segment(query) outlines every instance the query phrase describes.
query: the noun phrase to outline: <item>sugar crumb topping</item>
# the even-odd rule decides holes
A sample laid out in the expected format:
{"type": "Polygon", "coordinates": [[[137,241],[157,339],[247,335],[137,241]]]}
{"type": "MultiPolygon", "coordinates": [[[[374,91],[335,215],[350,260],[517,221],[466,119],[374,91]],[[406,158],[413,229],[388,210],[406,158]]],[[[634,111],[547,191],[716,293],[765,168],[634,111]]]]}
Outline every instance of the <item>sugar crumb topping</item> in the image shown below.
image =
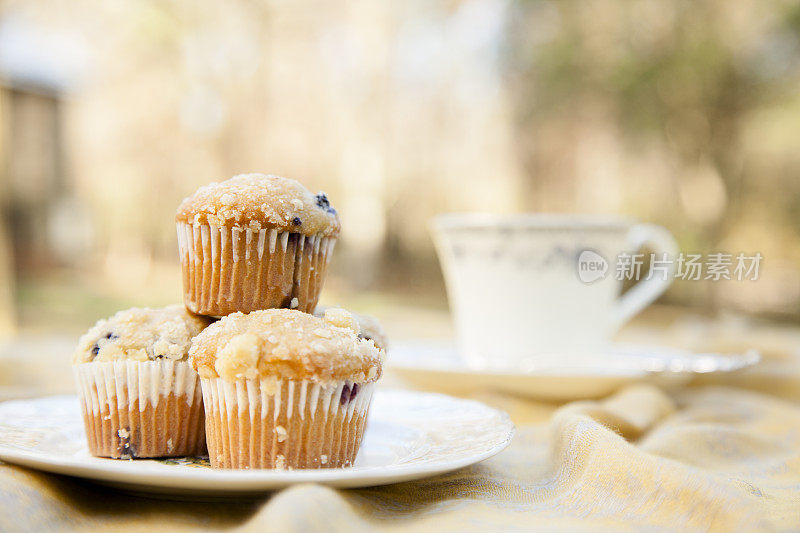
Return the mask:
{"type": "Polygon", "coordinates": [[[133,308],[121,311],[109,318],[100,320],[85,334],[81,337],[73,356],[73,363],[77,364],[96,361],[105,362],[122,360],[145,361],[163,359],[178,361],[187,359],[192,339],[209,324],[212,320],[188,312],[183,305],[174,305],[161,308],[133,308]]]}
{"type": "Polygon", "coordinates": [[[357,324],[346,311],[332,313],[332,322],[300,311],[285,309],[268,309],[247,314],[237,313],[225,317],[205,330],[193,340],[189,359],[202,378],[220,377],[229,381],[260,378],[271,376],[286,379],[307,379],[319,382],[346,380],[357,382],[374,381],[380,377],[384,354],[372,341],[359,338],[357,334],[357,324]]]}
{"type": "MultiPolygon", "coordinates": [[[[385,350],[388,348],[388,338],[383,328],[378,320],[372,316],[359,314],[351,312],[347,312],[356,323],[356,331],[360,338],[372,340],[378,348],[385,350]]],[[[328,313],[332,312],[330,320],[337,322],[336,314],[343,309],[341,309],[324,306],[317,306],[314,312],[314,315],[328,320],[328,313]]]]}
{"type": "Polygon", "coordinates": [[[340,229],[338,214],[324,193],[313,194],[296,180],[277,176],[253,173],[235,176],[225,181],[212,183],[201,187],[191,196],[183,200],[176,213],[176,221],[194,224],[206,224],[222,226],[245,226],[251,229],[274,228],[309,235],[322,234],[326,236],[337,236],[340,229]]]}
{"type": "Polygon", "coordinates": [[[347,311],[341,308],[330,308],[325,311],[323,317],[324,321],[329,324],[338,327],[351,329],[357,336],[360,332],[360,327],[355,317],[347,311]]]}

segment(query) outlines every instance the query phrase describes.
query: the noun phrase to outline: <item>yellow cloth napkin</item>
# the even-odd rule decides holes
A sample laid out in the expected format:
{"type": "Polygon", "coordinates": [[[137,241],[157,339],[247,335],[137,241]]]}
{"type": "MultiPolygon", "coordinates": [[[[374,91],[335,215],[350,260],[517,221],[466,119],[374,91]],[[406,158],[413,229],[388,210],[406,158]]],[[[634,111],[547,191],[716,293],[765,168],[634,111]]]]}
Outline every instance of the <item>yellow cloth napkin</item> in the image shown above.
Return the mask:
{"type": "Polygon", "coordinates": [[[575,402],[561,407],[494,393],[480,393],[473,396],[508,411],[519,428],[511,446],[496,457],[457,472],[425,480],[357,490],[339,490],[313,485],[299,485],[260,499],[234,502],[173,502],[130,495],[95,484],[0,464],[0,531],[42,531],[61,528],[121,531],[154,531],[240,528],[244,531],[363,531],[384,529],[401,531],[524,530],[616,531],[628,529],[702,531],[800,530],[800,405],[772,394],[767,385],[774,376],[776,392],[794,398],[800,384],[800,360],[782,360],[783,372],[770,365],[734,376],[709,378],[696,386],[671,394],[647,385],[631,386],[600,402],[575,402]],[[752,382],[756,391],[745,389],[752,382]]]}

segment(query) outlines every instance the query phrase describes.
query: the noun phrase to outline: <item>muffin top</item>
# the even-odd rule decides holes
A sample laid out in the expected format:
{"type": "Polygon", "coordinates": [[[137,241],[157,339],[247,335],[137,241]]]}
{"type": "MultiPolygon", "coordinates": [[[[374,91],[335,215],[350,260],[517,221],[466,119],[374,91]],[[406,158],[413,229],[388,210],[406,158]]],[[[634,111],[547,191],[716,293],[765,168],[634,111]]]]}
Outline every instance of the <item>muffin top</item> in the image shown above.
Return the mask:
{"type": "Polygon", "coordinates": [[[384,351],[376,347],[373,341],[359,338],[357,324],[351,314],[341,309],[329,310],[323,318],[290,309],[266,309],[245,314],[237,313],[226,316],[202,332],[194,341],[190,350],[190,360],[202,378],[221,378],[228,381],[273,377],[281,379],[309,380],[321,383],[345,380],[356,382],[375,381],[381,374],[384,351]]]}
{"type": "Polygon", "coordinates": [[[331,206],[325,193],[313,194],[296,180],[271,175],[255,174],[239,175],[224,181],[203,186],[191,196],[183,200],[177,211],[176,221],[197,224],[248,227],[255,230],[266,229],[276,229],[309,235],[322,234],[326,236],[337,236],[340,230],[340,224],[336,210],[331,206]]]}
{"type": "Polygon", "coordinates": [[[187,359],[191,340],[210,323],[211,319],[189,313],[183,305],[173,305],[163,308],[133,308],[119,312],[110,318],[101,320],[85,334],[81,337],[73,356],[73,364],[92,362],[107,362],[124,360],[143,361],[166,359],[176,361],[187,359]]]}
{"type": "MultiPolygon", "coordinates": [[[[363,339],[372,340],[379,349],[388,350],[388,338],[379,321],[375,317],[368,315],[363,315],[352,312],[350,312],[358,327],[358,336],[363,339]]],[[[314,311],[314,315],[323,319],[327,311],[336,313],[340,310],[327,306],[317,306],[314,311]]]]}

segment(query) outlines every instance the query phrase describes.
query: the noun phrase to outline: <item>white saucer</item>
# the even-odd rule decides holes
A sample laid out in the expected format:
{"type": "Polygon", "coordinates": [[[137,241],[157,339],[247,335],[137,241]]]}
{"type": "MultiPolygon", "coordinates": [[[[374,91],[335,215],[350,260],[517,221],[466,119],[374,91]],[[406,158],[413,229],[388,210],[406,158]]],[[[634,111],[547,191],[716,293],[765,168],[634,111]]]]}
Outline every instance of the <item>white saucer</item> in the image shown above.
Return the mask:
{"type": "Polygon", "coordinates": [[[646,382],[669,388],[685,384],[697,374],[729,372],[755,365],[760,359],[760,355],[754,351],[737,354],[694,353],[673,348],[615,345],[589,357],[585,356],[568,364],[542,365],[518,371],[497,368],[477,369],[468,367],[453,344],[440,341],[411,341],[391,346],[387,366],[398,375],[422,388],[457,394],[489,389],[502,391],[533,398],[558,401],[598,398],[608,395],[626,384],[637,382],[646,382]]]}
{"type": "Polygon", "coordinates": [[[3,461],[49,472],[85,478],[135,491],[166,494],[173,496],[213,496],[263,492],[302,482],[318,483],[338,487],[367,487],[423,478],[462,468],[497,454],[509,444],[515,429],[506,414],[478,402],[458,399],[439,394],[377,389],[375,394],[363,443],[355,465],[349,468],[287,471],[267,470],[213,470],[200,458],[151,460],[118,460],[93,457],[88,455],[78,401],[75,396],[58,396],[0,403],[0,457],[3,461]]]}

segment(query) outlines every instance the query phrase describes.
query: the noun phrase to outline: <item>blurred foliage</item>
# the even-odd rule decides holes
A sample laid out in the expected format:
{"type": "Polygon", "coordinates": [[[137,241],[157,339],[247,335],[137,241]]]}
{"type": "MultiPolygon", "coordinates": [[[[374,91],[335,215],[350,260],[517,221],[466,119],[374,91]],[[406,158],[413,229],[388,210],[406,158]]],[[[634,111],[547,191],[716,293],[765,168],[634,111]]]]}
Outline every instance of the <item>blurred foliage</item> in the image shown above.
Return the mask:
{"type": "MultiPolygon", "coordinates": [[[[800,256],[800,144],[796,136],[800,107],[800,2],[749,0],[589,0],[585,2],[532,0],[518,4],[507,61],[519,133],[518,151],[544,209],[564,181],[573,183],[572,193],[595,179],[603,160],[583,174],[568,163],[576,158],[575,140],[587,139],[590,145],[608,129],[624,163],[615,167],[623,186],[621,210],[664,223],[676,233],[684,249],[696,250],[765,248],[768,264],[795,270],[800,256]],[[638,189],[635,182],[645,182],[655,174],[660,182],[653,188],[638,189]],[[545,140],[549,134],[560,138],[554,144],[545,140]],[[571,133],[565,137],[559,133],[564,127],[571,133]],[[625,164],[642,158],[642,164],[625,164]]],[[[798,278],[792,273],[781,282],[796,298],[798,278]]],[[[796,309],[796,303],[782,302],[785,310],[796,309]]]]}
{"type": "MultiPolygon", "coordinates": [[[[800,0],[480,0],[385,2],[235,1],[108,2],[37,0],[8,0],[0,4],[0,67],[15,53],[22,67],[72,70],[71,83],[62,92],[56,120],[63,135],[61,189],[38,203],[60,216],[40,216],[50,230],[50,253],[78,273],[81,288],[86,278],[105,288],[94,294],[103,309],[112,301],[135,301],[154,293],[173,299],[177,267],[172,219],[176,204],[197,186],[244,171],[267,171],[299,178],[313,190],[326,189],[342,215],[343,229],[329,284],[336,294],[394,291],[441,309],[445,295],[429,235],[430,218],[444,211],[539,211],[619,213],[668,226],[685,251],[763,252],[763,279],[757,284],[676,283],[665,298],[675,304],[800,317],[800,92],[800,0]]],[[[25,314],[48,299],[70,300],[73,294],[50,285],[51,274],[30,271],[22,282],[25,314]]]]}

